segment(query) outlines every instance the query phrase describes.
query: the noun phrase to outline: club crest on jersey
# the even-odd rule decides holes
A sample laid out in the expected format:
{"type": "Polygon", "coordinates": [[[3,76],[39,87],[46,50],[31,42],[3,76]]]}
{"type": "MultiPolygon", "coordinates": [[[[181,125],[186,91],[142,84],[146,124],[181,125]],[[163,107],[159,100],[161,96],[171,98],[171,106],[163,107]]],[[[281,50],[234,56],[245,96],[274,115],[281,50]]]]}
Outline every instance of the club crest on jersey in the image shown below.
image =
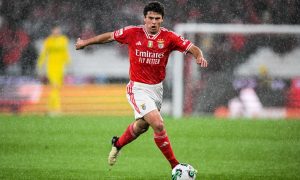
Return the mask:
{"type": "Polygon", "coordinates": [[[142,104],[141,107],[143,110],[146,110],[146,105],[144,104],[142,104]]]}
{"type": "Polygon", "coordinates": [[[158,48],[160,49],[164,48],[164,40],[162,39],[158,39],[157,44],[158,42],[158,48]]]}
{"type": "Polygon", "coordinates": [[[148,44],[148,48],[152,48],[153,46],[153,41],[150,41],[149,39],[148,44]]]}

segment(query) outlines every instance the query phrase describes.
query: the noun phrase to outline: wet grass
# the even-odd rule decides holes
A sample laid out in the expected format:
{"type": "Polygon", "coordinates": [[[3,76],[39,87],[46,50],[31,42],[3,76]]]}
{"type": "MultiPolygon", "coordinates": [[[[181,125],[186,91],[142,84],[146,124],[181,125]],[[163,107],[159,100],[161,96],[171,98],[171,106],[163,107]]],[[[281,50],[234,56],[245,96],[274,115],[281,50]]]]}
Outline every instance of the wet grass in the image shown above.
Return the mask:
{"type": "MultiPolygon", "coordinates": [[[[0,116],[0,179],[118,179],[139,180],[150,179],[171,179],[171,170],[168,163],[164,158],[154,143],[151,129],[145,134],[129,145],[123,148],[117,163],[112,169],[107,164],[107,156],[110,149],[110,140],[113,135],[120,135],[131,121],[132,117],[110,117],[66,116],[53,118],[42,116],[0,116]]],[[[236,180],[247,179],[300,179],[300,121],[227,120],[217,120],[213,118],[186,118],[181,120],[165,119],[166,126],[176,157],[182,162],[190,163],[199,171],[197,179],[213,180],[220,179],[236,180]]]]}

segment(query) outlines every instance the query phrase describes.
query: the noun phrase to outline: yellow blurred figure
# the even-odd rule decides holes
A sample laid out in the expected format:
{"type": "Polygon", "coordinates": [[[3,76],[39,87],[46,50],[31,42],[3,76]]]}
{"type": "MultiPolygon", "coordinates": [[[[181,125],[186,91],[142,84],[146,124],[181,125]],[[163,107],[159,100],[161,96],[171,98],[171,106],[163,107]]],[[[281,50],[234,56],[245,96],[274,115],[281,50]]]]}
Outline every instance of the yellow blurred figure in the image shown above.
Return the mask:
{"type": "Polygon", "coordinates": [[[52,30],[51,34],[45,39],[43,43],[43,47],[38,59],[38,69],[42,69],[43,65],[46,65],[46,74],[49,81],[50,87],[51,88],[48,100],[49,113],[56,114],[60,113],[61,109],[61,100],[60,96],[61,88],[63,84],[65,67],[70,61],[70,57],[68,49],[69,40],[67,36],[63,35],[59,26],[55,26],[52,30]]]}

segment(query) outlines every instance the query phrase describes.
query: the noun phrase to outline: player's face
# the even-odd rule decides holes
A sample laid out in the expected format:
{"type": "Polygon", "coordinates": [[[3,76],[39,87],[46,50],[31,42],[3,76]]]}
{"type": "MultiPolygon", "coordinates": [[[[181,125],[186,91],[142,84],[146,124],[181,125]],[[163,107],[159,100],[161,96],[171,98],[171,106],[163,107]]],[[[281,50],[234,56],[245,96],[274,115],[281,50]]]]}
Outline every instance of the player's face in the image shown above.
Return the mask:
{"type": "Polygon", "coordinates": [[[146,16],[144,18],[145,26],[148,33],[152,34],[156,34],[159,30],[163,21],[162,15],[156,12],[150,11],[148,11],[146,16]]]}
{"type": "Polygon", "coordinates": [[[57,36],[61,35],[61,31],[60,27],[54,27],[52,30],[52,35],[57,36]]]}

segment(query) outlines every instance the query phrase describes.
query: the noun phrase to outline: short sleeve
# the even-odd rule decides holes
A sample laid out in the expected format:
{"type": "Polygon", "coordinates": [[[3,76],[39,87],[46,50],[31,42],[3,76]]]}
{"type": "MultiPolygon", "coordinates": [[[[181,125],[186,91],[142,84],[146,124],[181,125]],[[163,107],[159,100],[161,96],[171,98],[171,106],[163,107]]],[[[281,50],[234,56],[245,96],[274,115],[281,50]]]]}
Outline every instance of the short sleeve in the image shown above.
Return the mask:
{"type": "Polygon", "coordinates": [[[122,28],[115,31],[114,32],[114,39],[118,42],[122,44],[129,44],[130,36],[132,34],[131,31],[132,33],[132,28],[131,28],[132,26],[128,26],[123,28],[122,28]]]}
{"type": "Polygon", "coordinates": [[[194,43],[192,43],[188,40],[177,34],[173,32],[169,32],[171,33],[172,44],[173,46],[173,50],[176,50],[181,52],[185,54],[187,53],[190,48],[193,44],[194,43]]]}

